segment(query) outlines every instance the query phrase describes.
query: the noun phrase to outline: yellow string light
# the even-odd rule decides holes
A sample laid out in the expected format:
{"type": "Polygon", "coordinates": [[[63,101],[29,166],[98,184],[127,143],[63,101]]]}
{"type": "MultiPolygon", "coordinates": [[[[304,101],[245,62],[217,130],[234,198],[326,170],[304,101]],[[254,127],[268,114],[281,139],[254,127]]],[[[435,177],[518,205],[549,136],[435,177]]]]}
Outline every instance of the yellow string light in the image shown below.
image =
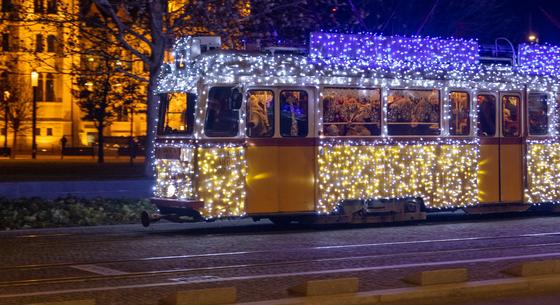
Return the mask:
{"type": "Polygon", "coordinates": [[[560,181],[560,143],[555,143],[540,141],[536,141],[528,144],[527,151],[527,178],[528,185],[525,191],[526,200],[530,203],[553,202],[560,201],[560,188],[558,188],[558,181],[560,181]]]}
{"type": "Polygon", "coordinates": [[[427,207],[434,208],[440,208],[473,205],[478,203],[478,195],[477,178],[479,154],[478,144],[444,145],[431,144],[389,145],[372,145],[336,144],[320,146],[318,161],[318,181],[319,199],[317,205],[318,212],[325,213],[332,212],[342,200],[353,199],[370,199],[416,197],[422,197],[427,207]]]}

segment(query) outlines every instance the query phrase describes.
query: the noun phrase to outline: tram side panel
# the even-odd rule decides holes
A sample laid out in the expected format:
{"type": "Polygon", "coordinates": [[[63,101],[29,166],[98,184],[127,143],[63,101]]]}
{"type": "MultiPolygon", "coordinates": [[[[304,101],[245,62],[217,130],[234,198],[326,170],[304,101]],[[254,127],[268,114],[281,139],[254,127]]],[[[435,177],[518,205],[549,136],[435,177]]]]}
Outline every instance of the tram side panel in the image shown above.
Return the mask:
{"type": "Polygon", "coordinates": [[[279,151],[277,146],[265,146],[249,145],[247,148],[247,156],[248,174],[246,183],[247,189],[246,208],[247,214],[261,214],[274,213],[280,210],[279,202],[280,196],[280,180],[279,169],[280,165],[279,160],[279,151]]]}
{"type": "Polygon", "coordinates": [[[522,162],[523,158],[522,153],[522,144],[502,144],[500,148],[501,160],[500,164],[501,176],[501,196],[500,201],[507,203],[519,203],[523,202],[523,178],[522,162]]]}
{"type": "Polygon", "coordinates": [[[480,157],[478,175],[478,186],[479,194],[478,199],[480,203],[494,203],[499,202],[499,146],[496,144],[483,144],[480,145],[480,157]]]}
{"type": "Polygon", "coordinates": [[[314,187],[315,161],[315,149],[313,145],[305,145],[301,146],[278,146],[279,168],[279,177],[280,177],[278,190],[279,196],[279,206],[280,212],[307,212],[315,210],[315,191],[314,187]]]}

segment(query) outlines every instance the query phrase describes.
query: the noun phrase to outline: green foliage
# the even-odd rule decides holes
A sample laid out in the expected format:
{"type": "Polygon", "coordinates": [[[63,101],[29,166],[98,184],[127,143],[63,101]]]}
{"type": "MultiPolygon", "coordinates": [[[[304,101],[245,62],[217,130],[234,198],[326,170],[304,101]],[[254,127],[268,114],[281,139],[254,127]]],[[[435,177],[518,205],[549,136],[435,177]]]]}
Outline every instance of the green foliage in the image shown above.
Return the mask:
{"type": "Polygon", "coordinates": [[[0,198],[0,230],[6,230],[26,228],[39,228],[73,226],[85,226],[118,224],[139,223],[139,218],[141,211],[146,210],[150,211],[154,209],[147,199],[136,200],[132,199],[106,199],[102,198],[90,199],[84,199],[72,197],[66,197],[53,200],[46,200],[39,198],[30,198],[12,199],[0,198]]]}

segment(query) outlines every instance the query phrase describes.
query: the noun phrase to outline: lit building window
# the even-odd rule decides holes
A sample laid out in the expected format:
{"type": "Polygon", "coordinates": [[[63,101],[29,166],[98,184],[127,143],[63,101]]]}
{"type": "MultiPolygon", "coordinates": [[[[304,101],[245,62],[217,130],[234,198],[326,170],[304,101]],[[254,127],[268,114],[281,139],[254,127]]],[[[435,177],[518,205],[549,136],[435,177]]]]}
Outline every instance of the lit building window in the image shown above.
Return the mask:
{"type": "Polygon", "coordinates": [[[1,8],[2,12],[11,12],[13,8],[13,5],[12,0],[3,0],[1,8]]]}
{"type": "Polygon", "coordinates": [[[45,101],[51,102],[55,101],[54,79],[54,78],[53,74],[49,73],[48,73],[46,77],[45,88],[45,101]]]}
{"type": "Polygon", "coordinates": [[[49,136],[53,136],[53,129],[51,128],[47,128],[46,131],[46,135],[49,136]]]}
{"type": "Polygon", "coordinates": [[[57,44],[56,37],[53,35],[48,35],[47,40],[47,52],[56,52],[56,42],[57,44]]]}
{"type": "Polygon", "coordinates": [[[37,92],[37,97],[38,101],[45,102],[52,102],[56,101],[55,88],[55,76],[51,73],[39,73],[37,92]]]}
{"type": "Polygon", "coordinates": [[[34,12],[37,13],[44,13],[44,0],[34,0],[34,12]]]}
{"type": "Polygon", "coordinates": [[[44,46],[43,35],[41,34],[37,34],[36,36],[35,51],[39,53],[44,51],[44,46]]]}
{"type": "Polygon", "coordinates": [[[51,13],[52,14],[57,13],[57,1],[55,0],[47,0],[47,13],[51,13]]]}
{"type": "Polygon", "coordinates": [[[10,51],[10,37],[9,33],[3,33],[2,36],[2,50],[5,52],[10,51]]]}

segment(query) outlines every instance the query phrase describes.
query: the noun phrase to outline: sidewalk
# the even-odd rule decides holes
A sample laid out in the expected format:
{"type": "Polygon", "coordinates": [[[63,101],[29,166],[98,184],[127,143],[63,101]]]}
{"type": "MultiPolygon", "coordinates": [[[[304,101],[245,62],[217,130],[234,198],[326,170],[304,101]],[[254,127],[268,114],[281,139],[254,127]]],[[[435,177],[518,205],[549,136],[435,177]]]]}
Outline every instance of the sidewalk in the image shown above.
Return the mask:
{"type": "Polygon", "coordinates": [[[79,156],[65,157],[62,161],[59,156],[51,155],[39,155],[34,161],[28,156],[24,156],[16,159],[0,158],[0,182],[42,181],[81,180],[106,180],[139,179],[146,179],[144,172],[144,157],[136,158],[132,165],[127,157],[107,157],[105,163],[97,163],[96,159],[86,156],[79,156]]]}
{"type": "Polygon", "coordinates": [[[38,155],[34,161],[27,155],[14,159],[0,158],[0,197],[12,198],[31,197],[40,197],[46,199],[52,199],[70,195],[85,198],[103,197],[108,198],[148,198],[152,195],[153,177],[145,177],[144,157],[136,158],[131,165],[128,158],[109,156],[104,164],[97,163],[95,158],[84,156],[77,156],[65,157],[62,161],[58,155],[38,155]]]}

